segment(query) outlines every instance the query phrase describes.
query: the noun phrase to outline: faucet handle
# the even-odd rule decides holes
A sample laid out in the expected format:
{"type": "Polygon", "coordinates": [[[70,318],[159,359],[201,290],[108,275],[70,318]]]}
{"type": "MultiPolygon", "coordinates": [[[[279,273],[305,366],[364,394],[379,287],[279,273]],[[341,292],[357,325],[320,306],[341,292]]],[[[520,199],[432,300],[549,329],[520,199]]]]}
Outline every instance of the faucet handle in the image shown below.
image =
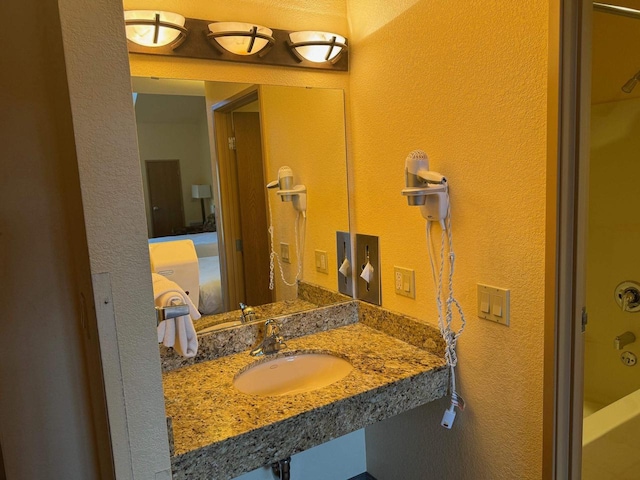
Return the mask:
{"type": "Polygon", "coordinates": [[[283,340],[279,336],[281,328],[281,324],[274,319],[268,319],[265,323],[266,332],[266,336],[274,336],[279,337],[279,341],[283,340]]]}
{"type": "Polygon", "coordinates": [[[250,322],[255,320],[256,319],[256,315],[254,310],[252,307],[240,302],[239,307],[240,305],[241,313],[240,320],[244,323],[250,322]]]}

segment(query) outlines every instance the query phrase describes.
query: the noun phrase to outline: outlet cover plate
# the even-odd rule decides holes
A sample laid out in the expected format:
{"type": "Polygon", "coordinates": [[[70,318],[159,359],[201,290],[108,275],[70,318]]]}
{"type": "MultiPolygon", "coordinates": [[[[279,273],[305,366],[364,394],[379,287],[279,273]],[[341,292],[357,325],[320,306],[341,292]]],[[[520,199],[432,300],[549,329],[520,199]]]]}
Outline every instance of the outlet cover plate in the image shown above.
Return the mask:
{"type": "Polygon", "coordinates": [[[328,262],[327,251],[315,250],[315,259],[316,271],[322,273],[328,274],[328,266],[327,264],[328,262]]]}
{"type": "Polygon", "coordinates": [[[343,294],[353,298],[353,278],[354,266],[352,254],[350,233],[348,232],[336,231],[336,249],[337,269],[339,270],[346,258],[351,266],[347,276],[345,276],[338,272],[338,291],[343,294]]]}
{"type": "Polygon", "coordinates": [[[415,270],[394,266],[394,278],[395,294],[415,299],[415,270]]]}
{"type": "Polygon", "coordinates": [[[356,293],[358,299],[377,305],[381,305],[381,286],[380,261],[378,237],[369,235],[356,234],[356,259],[354,268],[356,276],[356,293]],[[367,262],[367,255],[369,262],[373,268],[373,278],[368,283],[360,276],[367,262]]]}

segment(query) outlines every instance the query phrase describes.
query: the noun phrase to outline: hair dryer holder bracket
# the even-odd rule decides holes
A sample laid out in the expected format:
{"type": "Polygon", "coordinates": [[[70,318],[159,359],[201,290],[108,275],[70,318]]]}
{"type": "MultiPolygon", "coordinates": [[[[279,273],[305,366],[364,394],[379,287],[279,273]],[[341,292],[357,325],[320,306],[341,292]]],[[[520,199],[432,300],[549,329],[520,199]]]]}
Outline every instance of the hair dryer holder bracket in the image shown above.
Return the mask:
{"type": "Polygon", "coordinates": [[[281,197],[281,201],[292,201],[295,209],[300,212],[305,212],[307,207],[307,191],[305,185],[295,185],[292,189],[288,190],[279,190],[275,193],[281,197]]]}
{"type": "Polygon", "coordinates": [[[446,219],[448,212],[448,185],[445,183],[434,185],[423,187],[407,187],[402,190],[402,195],[406,196],[409,206],[420,206],[421,213],[424,218],[429,221],[440,221],[446,219]]]}

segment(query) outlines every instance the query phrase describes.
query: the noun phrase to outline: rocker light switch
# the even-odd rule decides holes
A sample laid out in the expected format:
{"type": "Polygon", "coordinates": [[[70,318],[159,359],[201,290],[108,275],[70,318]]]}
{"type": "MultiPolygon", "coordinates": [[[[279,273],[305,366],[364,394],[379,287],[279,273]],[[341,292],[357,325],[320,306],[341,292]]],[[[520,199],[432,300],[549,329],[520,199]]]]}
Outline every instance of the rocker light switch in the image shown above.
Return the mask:
{"type": "Polygon", "coordinates": [[[510,322],[509,308],[510,290],[491,286],[477,284],[478,317],[508,326],[510,322]]]}
{"type": "Polygon", "coordinates": [[[489,313],[490,309],[490,297],[489,293],[485,292],[481,292],[479,293],[480,297],[480,312],[485,313],[489,313]]]}
{"type": "Polygon", "coordinates": [[[502,317],[502,302],[503,300],[501,296],[497,295],[492,295],[491,298],[491,314],[497,317],[502,317]]]}

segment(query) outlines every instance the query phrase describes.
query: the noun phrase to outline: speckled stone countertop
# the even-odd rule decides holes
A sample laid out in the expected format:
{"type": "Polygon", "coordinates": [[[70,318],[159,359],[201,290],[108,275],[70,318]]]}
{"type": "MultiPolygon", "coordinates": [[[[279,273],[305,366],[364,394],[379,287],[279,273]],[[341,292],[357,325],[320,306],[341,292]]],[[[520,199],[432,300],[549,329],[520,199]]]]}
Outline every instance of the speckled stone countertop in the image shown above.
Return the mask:
{"type": "Polygon", "coordinates": [[[234,388],[232,382],[235,375],[253,362],[269,360],[275,356],[260,360],[250,356],[246,351],[176,369],[162,374],[167,414],[171,419],[173,438],[172,470],[174,479],[228,479],[280,459],[444,396],[447,390],[448,372],[443,358],[360,323],[349,325],[296,338],[285,338],[288,348],[277,356],[300,352],[332,352],[349,360],[355,369],[343,379],[319,390],[287,396],[267,397],[244,394],[234,388]]]}
{"type": "MultiPolygon", "coordinates": [[[[264,322],[266,319],[289,315],[331,305],[352,301],[351,298],[316,285],[305,282],[300,282],[298,286],[298,298],[291,300],[285,300],[262,305],[252,305],[255,315],[255,320],[264,322]]],[[[226,324],[240,320],[241,316],[241,311],[238,309],[227,312],[213,315],[204,315],[198,320],[194,322],[194,327],[197,332],[216,325],[226,324]]]]}

